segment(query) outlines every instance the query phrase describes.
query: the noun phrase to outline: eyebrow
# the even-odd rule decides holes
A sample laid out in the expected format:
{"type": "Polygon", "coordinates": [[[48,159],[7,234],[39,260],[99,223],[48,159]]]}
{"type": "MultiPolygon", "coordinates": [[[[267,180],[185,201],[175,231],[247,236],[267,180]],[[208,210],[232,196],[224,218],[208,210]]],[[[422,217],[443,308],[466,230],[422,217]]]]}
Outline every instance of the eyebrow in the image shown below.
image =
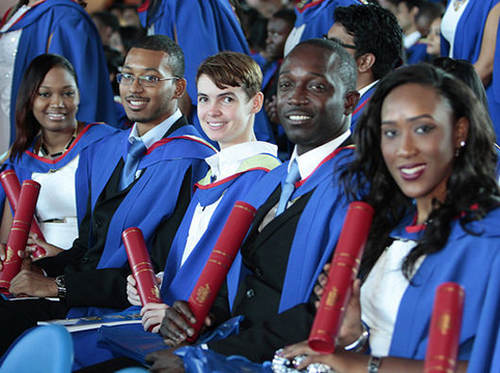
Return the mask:
{"type": "MultiPolygon", "coordinates": [[[[155,68],[150,67],[148,68],[135,68],[138,70],[140,69],[141,71],[146,72],[152,72],[150,71],[156,72],[160,74],[160,72],[159,70],[155,68]]],[[[134,70],[134,68],[128,65],[124,65],[123,68],[123,69],[134,70]]]]}
{"type": "MultiPolygon", "coordinates": [[[[307,74],[312,75],[316,77],[326,78],[325,77],[325,75],[320,73],[311,72],[307,72],[307,74]]],[[[286,74],[290,74],[290,70],[284,70],[286,71],[281,71],[279,74],[279,76],[286,75],[286,74]]]]}
{"type": "MultiPolygon", "coordinates": [[[[232,92],[224,92],[219,94],[215,97],[219,98],[227,96],[238,97],[232,92]]],[[[208,94],[201,92],[200,93],[199,91],[198,96],[201,96],[208,97],[208,94]]]]}
{"type": "MultiPolygon", "coordinates": [[[[413,122],[425,118],[434,120],[434,118],[432,115],[428,114],[424,114],[417,116],[408,118],[404,121],[410,122],[413,122]]],[[[397,121],[385,120],[387,121],[381,121],[381,125],[388,124],[393,124],[397,121]]]]}
{"type": "MultiPolygon", "coordinates": [[[[41,88],[50,89],[54,88],[52,86],[41,85],[40,84],[39,89],[41,88]]],[[[62,89],[72,88],[76,88],[76,85],[65,85],[67,86],[63,86],[62,89]]]]}

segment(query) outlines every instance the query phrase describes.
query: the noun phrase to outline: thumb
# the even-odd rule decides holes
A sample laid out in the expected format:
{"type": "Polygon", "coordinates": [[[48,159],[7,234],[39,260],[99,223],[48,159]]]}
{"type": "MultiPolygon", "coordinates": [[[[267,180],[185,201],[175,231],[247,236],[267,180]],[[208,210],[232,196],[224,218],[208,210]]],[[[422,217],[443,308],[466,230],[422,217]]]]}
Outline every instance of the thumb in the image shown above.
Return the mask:
{"type": "MultiPolygon", "coordinates": [[[[28,256],[23,259],[21,267],[21,270],[31,270],[31,266],[32,262],[31,258],[28,256]]],[[[24,253],[23,254],[24,256],[24,253]]]]}

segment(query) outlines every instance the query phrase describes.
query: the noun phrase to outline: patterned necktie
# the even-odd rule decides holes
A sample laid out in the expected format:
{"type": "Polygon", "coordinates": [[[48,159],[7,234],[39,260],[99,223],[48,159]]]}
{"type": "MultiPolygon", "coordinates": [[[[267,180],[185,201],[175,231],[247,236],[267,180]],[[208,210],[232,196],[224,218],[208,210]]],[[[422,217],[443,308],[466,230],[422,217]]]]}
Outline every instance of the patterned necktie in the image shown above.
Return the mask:
{"type": "Polygon", "coordinates": [[[144,143],[139,139],[135,139],[135,141],[130,145],[127,156],[126,161],[123,168],[121,177],[120,182],[120,191],[126,188],[135,180],[135,176],[139,162],[142,156],[146,150],[144,143]]]}
{"type": "Polygon", "coordinates": [[[286,208],[289,200],[295,189],[295,183],[300,179],[300,175],[297,161],[295,159],[291,165],[291,166],[284,183],[282,183],[282,189],[281,193],[280,198],[276,212],[276,216],[280,215],[286,208]]]}

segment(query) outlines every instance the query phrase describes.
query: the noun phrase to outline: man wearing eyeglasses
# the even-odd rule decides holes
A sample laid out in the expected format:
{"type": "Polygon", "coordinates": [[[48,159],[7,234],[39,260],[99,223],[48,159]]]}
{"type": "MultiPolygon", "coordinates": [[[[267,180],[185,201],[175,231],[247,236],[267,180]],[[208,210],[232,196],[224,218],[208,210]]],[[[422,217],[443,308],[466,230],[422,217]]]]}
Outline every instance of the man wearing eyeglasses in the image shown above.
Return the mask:
{"type": "Polygon", "coordinates": [[[324,38],[337,41],[354,57],[357,65],[357,79],[356,88],[360,95],[360,99],[352,114],[351,123],[351,130],[354,131],[357,122],[376,88],[378,81],[402,62],[402,31],[395,16],[389,11],[375,4],[355,5],[336,8],[334,15],[335,21],[324,38]]]}
{"type": "MultiPolygon", "coordinates": [[[[145,38],[129,51],[119,78],[121,98],[128,117],[134,124],[131,130],[119,132],[81,153],[77,181],[82,187],[77,189],[89,191],[77,196],[77,206],[87,206],[87,213],[79,225],[79,235],[71,249],[55,257],[43,259],[31,264],[27,259],[24,268],[12,281],[10,292],[15,295],[23,294],[42,298],[18,302],[0,301],[0,320],[3,326],[0,335],[0,356],[21,331],[35,325],[37,321],[106,313],[127,307],[126,278],[130,271],[121,237],[123,230],[130,227],[140,227],[151,253],[151,257],[156,273],[164,267],[166,247],[171,245],[162,237],[154,235],[159,226],[162,232],[175,232],[189,203],[194,183],[200,179],[206,171],[204,159],[213,154],[213,148],[201,139],[195,127],[188,124],[178,108],[178,100],[185,92],[184,57],[179,46],[166,36],[156,35],[145,38]],[[48,301],[46,297],[58,298],[57,302],[48,301]]],[[[75,361],[79,361],[80,347],[91,347],[92,342],[76,344],[75,361]]],[[[84,364],[97,363],[101,357],[97,354],[92,361],[86,360],[84,364]]]]}

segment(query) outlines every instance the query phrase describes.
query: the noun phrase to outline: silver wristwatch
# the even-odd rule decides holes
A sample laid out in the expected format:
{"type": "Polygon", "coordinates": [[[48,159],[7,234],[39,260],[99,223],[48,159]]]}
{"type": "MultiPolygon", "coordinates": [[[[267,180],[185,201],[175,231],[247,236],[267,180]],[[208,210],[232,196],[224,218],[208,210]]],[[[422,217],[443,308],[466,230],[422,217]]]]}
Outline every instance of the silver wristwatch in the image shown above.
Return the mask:
{"type": "Polygon", "coordinates": [[[61,299],[65,298],[67,290],[66,291],[65,280],[64,275],[60,275],[55,278],[55,282],[57,287],[58,292],[57,296],[61,299]]]}

